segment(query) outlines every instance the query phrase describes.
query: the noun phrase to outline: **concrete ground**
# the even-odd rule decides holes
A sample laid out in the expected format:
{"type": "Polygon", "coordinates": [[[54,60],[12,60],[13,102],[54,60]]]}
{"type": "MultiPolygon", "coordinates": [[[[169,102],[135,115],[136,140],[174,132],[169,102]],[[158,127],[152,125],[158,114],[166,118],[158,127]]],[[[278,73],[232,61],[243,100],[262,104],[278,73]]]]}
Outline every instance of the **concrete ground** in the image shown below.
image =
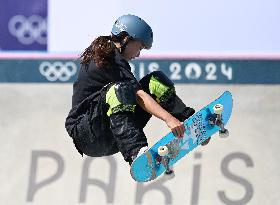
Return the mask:
{"type": "MultiPolygon", "coordinates": [[[[73,145],[64,128],[64,122],[71,105],[72,84],[0,84],[0,134],[1,138],[0,151],[0,204],[14,205],[23,204],[38,204],[42,205],[57,204],[128,204],[200,204],[254,204],[258,205],[269,204],[280,204],[280,197],[278,189],[280,180],[280,157],[279,153],[280,139],[280,108],[279,104],[280,96],[280,86],[270,85],[176,85],[177,92],[186,104],[198,110],[227,90],[231,91],[234,99],[233,113],[227,127],[230,132],[230,138],[226,139],[218,138],[216,134],[207,146],[199,148],[180,161],[175,168],[176,176],[171,182],[161,178],[156,181],[143,184],[137,184],[129,177],[129,167],[119,154],[109,157],[94,159],[80,156],[75,150],[73,145]]],[[[169,131],[164,122],[153,118],[144,130],[151,145],[169,131]]]]}

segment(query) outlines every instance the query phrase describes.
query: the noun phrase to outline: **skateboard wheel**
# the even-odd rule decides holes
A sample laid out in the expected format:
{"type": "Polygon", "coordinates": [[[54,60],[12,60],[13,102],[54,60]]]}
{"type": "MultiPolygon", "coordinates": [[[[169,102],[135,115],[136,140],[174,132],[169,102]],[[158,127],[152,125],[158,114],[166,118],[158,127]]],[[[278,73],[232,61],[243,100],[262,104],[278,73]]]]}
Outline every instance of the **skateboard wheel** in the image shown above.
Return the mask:
{"type": "Polygon", "coordinates": [[[170,169],[172,170],[168,170],[170,171],[164,173],[164,178],[168,180],[173,179],[175,177],[175,173],[174,170],[170,169]]]}
{"type": "Polygon", "coordinates": [[[166,146],[160,146],[158,149],[158,154],[163,157],[164,156],[168,154],[168,147],[166,146]]]}
{"type": "Polygon", "coordinates": [[[223,105],[221,104],[216,104],[213,108],[215,114],[220,114],[218,115],[222,114],[223,110],[223,105]]]}
{"type": "Polygon", "coordinates": [[[223,133],[220,129],[219,133],[219,137],[222,138],[227,138],[229,136],[229,132],[226,128],[224,132],[223,133]]]}

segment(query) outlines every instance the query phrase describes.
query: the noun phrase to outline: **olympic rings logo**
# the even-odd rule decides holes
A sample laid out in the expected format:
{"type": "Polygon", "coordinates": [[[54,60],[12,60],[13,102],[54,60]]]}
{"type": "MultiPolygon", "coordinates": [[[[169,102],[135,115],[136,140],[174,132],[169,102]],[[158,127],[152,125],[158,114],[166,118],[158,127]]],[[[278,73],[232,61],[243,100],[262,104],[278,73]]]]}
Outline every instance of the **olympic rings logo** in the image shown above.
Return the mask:
{"type": "Polygon", "coordinates": [[[46,45],[47,43],[47,20],[37,15],[33,15],[27,18],[21,15],[16,15],[11,18],[8,23],[8,28],[10,33],[18,39],[18,41],[25,45],[29,45],[35,42],[36,42],[42,45],[46,45]]]}
{"type": "Polygon", "coordinates": [[[51,82],[59,80],[62,81],[67,81],[73,76],[77,73],[77,67],[75,63],[71,62],[70,61],[65,63],[59,62],[50,63],[50,62],[45,61],[43,62],[42,62],[39,68],[40,73],[48,79],[46,80],[53,81],[51,82]]]}

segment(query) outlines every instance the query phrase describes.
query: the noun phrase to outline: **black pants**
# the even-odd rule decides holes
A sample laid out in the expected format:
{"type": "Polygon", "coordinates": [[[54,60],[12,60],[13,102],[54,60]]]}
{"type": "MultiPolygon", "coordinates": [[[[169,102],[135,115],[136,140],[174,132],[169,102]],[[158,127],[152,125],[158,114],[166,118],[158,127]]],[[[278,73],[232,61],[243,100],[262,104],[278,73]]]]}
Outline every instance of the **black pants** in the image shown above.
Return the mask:
{"type": "MultiPolygon", "coordinates": [[[[137,104],[134,112],[118,112],[110,116],[110,127],[116,141],[119,149],[123,156],[126,161],[131,162],[131,158],[138,153],[141,147],[147,146],[147,139],[143,131],[143,129],[152,116],[152,115],[144,110],[137,104]]],[[[192,108],[186,106],[182,101],[176,94],[173,82],[171,82],[161,71],[157,71],[147,75],[139,81],[143,90],[150,95],[166,110],[179,120],[183,122],[185,120],[195,112],[192,108]],[[152,94],[150,85],[152,77],[158,83],[162,84],[167,90],[160,99],[156,94],[152,94]]]]}

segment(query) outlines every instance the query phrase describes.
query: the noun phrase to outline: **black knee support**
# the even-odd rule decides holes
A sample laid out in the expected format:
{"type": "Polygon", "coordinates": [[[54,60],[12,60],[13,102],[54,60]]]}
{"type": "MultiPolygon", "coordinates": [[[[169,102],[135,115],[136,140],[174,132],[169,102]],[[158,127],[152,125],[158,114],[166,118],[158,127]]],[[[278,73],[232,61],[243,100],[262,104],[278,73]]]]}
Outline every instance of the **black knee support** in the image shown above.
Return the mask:
{"type": "Polygon", "coordinates": [[[126,82],[122,82],[114,84],[109,88],[106,94],[106,102],[109,106],[109,111],[108,109],[107,115],[109,116],[114,113],[121,112],[125,111],[134,112],[136,104],[137,104],[136,97],[136,93],[137,89],[139,89],[137,84],[135,82],[127,81],[126,82]]]}
{"type": "Polygon", "coordinates": [[[174,83],[162,72],[160,71],[155,71],[151,73],[150,73],[140,80],[140,83],[145,92],[147,92],[153,96],[155,100],[159,103],[165,101],[174,93],[175,93],[174,83]]]}
{"type": "Polygon", "coordinates": [[[174,84],[163,72],[159,71],[155,71],[145,76],[142,80],[141,78],[140,83],[144,90],[153,96],[161,106],[169,112],[180,121],[183,121],[195,113],[195,110],[191,108],[186,106],[182,101],[176,94],[174,84]]]}

